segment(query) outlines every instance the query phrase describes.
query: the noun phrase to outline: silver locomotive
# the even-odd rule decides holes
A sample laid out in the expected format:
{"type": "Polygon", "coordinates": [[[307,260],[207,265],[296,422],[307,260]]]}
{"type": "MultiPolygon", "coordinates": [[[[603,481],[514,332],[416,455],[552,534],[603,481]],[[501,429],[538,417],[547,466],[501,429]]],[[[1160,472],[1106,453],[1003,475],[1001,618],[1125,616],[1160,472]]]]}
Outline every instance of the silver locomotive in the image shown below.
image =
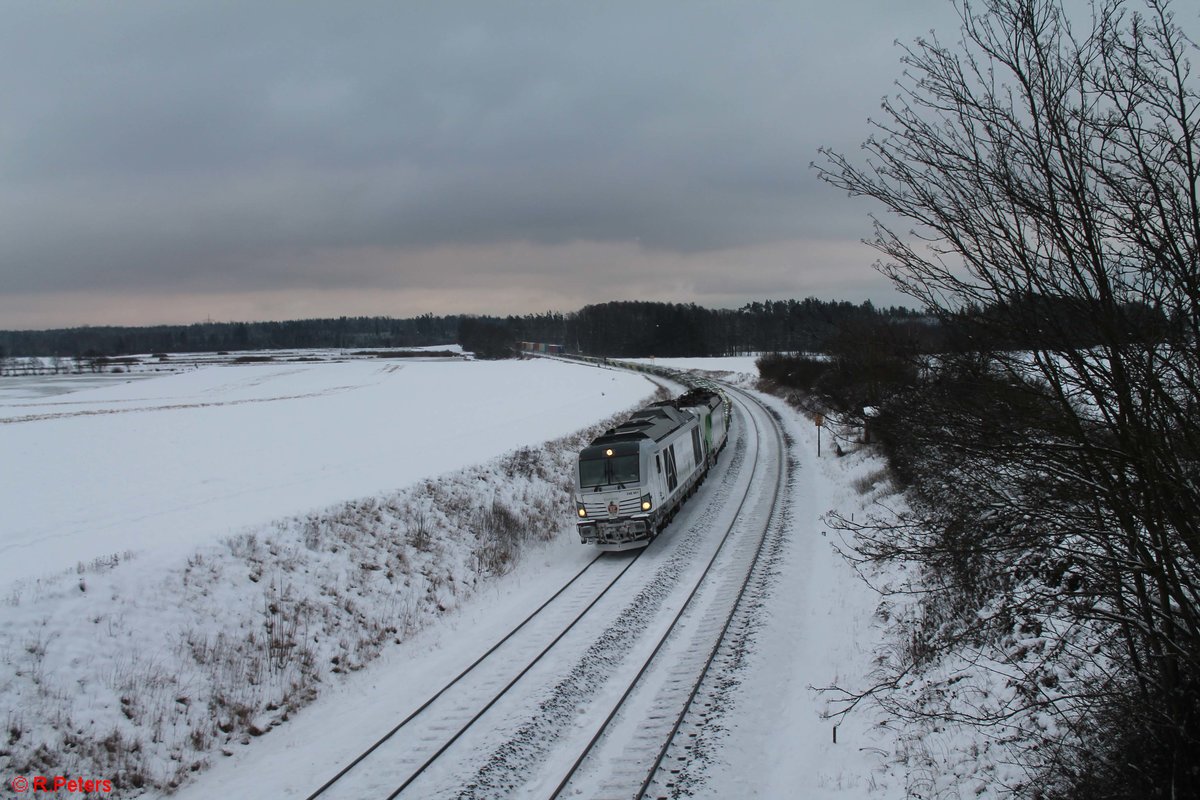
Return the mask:
{"type": "Polygon", "coordinates": [[[582,543],[595,545],[604,550],[622,550],[646,546],[669,522],[686,499],[704,479],[727,440],[730,417],[729,404],[720,392],[707,389],[694,389],[676,399],[652,404],[597,438],[580,453],[575,476],[575,494],[578,532],[582,543]]]}

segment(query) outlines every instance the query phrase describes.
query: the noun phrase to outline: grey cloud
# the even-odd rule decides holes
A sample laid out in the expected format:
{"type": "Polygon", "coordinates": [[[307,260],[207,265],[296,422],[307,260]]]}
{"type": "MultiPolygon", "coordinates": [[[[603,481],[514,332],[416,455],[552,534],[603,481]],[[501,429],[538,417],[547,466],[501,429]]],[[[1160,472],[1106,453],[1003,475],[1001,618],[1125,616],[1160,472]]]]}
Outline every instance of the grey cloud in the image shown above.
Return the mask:
{"type": "Polygon", "coordinates": [[[953,18],[947,4],[934,0],[915,6],[874,0],[845,9],[798,3],[219,3],[26,4],[8,9],[0,40],[0,93],[7,101],[0,138],[0,291],[137,287],[232,291],[240,287],[369,285],[394,280],[394,265],[337,260],[361,247],[412,249],[496,243],[635,242],[648,249],[690,253],[840,233],[852,238],[866,231],[863,212],[816,182],[807,167],[820,143],[852,149],[865,133],[864,121],[898,69],[892,42],[953,18]],[[332,254],[322,269],[310,255],[332,254]]]}

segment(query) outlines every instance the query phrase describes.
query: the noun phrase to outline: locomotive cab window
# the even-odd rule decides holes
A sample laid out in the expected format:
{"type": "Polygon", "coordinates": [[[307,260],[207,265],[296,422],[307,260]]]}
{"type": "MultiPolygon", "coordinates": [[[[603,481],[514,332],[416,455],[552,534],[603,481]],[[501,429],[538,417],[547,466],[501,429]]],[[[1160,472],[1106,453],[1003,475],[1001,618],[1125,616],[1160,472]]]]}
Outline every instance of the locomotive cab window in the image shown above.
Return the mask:
{"type": "Polygon", "coordinates": [[[638,483],[640,473],[637,453],[596,458],[582,458],[579,462],[580,487],[585,488],[592,488],[606,485],[638,483]]]}
{"type": "Polygon", "coordinates": [[[637,454],[618,456],[608,459],[611,475],[611,482],[620,484],[637,483],[639,479],[639,458],[637,454]]]}
{"type": "Polygon", "coordinates": [[[602,485],[606,483],[606,468],[604,459],[581,459],[579,463],[580,485],[583,487],[588,488],[602,485]]]}

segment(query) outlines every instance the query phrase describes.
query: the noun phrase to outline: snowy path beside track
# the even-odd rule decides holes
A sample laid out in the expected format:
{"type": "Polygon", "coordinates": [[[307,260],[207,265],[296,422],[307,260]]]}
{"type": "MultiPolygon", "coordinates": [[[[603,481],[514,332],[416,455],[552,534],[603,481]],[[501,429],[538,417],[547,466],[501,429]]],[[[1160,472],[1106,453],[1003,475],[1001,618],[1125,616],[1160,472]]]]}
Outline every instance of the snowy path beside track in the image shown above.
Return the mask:
{"type": "Polygon", "coordinates": [[[875,616],[880,598],[835,550],[840,541],[821,519],[830,509],[861,516],[885,483],[862,494],[855,481],[881,472],[882,459],[865,451],[838,458],[826,443],[822,457],[816,457],[816,430],[811,421],[777,398],[759,395],[779,415],[793,444],[794,465],[785,541],[775,560],[770,588],[754,614],[745,652],[725,675],[724,702],[697,737],[704,756],[685,765],[681,779],[697,797],[828,800],[858,800],[905,797],[905,777],[897,774],[890,760],[898,746],[898,734],[869,704],[843,720],[824,716],[834,707],[831,695],[819,689],[833,685],[867,686],[884,633],[875,616]]]}

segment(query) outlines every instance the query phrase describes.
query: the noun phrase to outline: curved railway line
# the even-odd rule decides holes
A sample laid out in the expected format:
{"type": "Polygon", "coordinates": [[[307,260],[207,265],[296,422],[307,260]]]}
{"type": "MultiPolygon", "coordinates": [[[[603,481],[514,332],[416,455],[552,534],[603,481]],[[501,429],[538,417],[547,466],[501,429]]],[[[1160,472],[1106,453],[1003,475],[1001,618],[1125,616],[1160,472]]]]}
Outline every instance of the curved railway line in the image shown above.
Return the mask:
{"type": "MultiPolygon", "coordinates": [[[[695,733],[680,737],[681,731],[702,726],[708,712],[697,712],[697,700],[705,697],[706,682],[725,647],[733,646],[728,637],[739,615],[746,613],[745,600],[752,587],[764,584],[768,561],[764,557],[779,540],[778,509],[787,484],[787,454],[783,431],[769,410],[748,393],[735,392],[743,401],[755,404],[770,425],[777,456],[770,463],[777,467],[773,488],[755,548],[743,547],[725,562],[725,569],[712,573],[721,549],[716,553],[669,628],[614,707],[549,797],[553,800],[567,795],[590,761],[597,762],[604,779],[584,788],[584,797],[641,798],[669,797],[677,787],[675,762],[689,760],[695,733]],[[651,713],[634,715],[631,721],[633,730],[615,734],[614,739],[635,742],[622,748],[622,753],[604,755],[603,738],[614,732],[614,724],[632,695],[645,684],[652,686],[651,713]],[[704,583],[714,576],[719,586],[713,588],[716,597],[692,627],[691,636],[680,636],[672,658],[661,657],[704,583]],[[656,668],[661,674],[656,682],[647,678],[656,668]],[[637,759],[638,752],[646,753],[650,759],[637,759]]],[[[754,464],[751,486],[764,462],[761,456],[754,464]]],[[[734,523],[740,522],[749,493],[744,496],[734,523]]],[[[760,442],[764,436],[757,419],[752,417],[760,442]]]]}
{"type": "Polygon", "coordinates": [[[769,554],[783,536],[778,512],[787,484],[787,448],[781,427],[770,411],[750,394],[730,388],[740,419],[736,443],[715,473],[720,480],[648,548],[624,553],[602,553],[590,561],[511,631],[306,798],[487,797],[666,797],[676,788],[682,768],[690,761],[712,682],[725,653],[737,652],[749,597],[763,588],[769,554]],[[503,732],[504,745],[497,749],[495,731],[503,732]]]}

